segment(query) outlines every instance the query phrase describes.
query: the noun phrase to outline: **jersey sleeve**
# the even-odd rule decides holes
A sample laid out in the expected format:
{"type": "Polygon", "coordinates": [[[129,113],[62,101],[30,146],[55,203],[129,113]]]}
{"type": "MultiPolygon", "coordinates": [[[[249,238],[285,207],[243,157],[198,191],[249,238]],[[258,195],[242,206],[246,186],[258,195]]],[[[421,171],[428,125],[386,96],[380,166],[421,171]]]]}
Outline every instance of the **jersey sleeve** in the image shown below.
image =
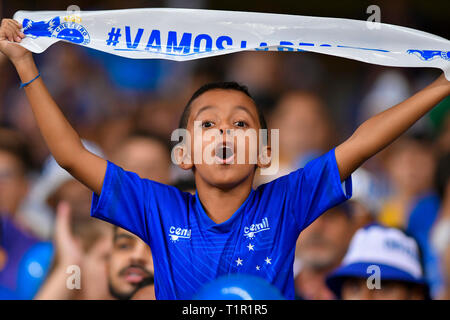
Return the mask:
{"type": "Polygon", "coordinates": [[[146,179],[142,179],[135,173],[127,171],[108,161],[107,168],[104,179],[101,194],[93,194],[91,209],[91,216],[106,221],[129,231],[139,237],[147,243],[150,243],[150,232],[152,228],[152,224],[157,224],[168,198],[169,199],[174,199],[181,196],[182,192],[174,187],[166,185],[146,179]]]}
{"type": "Polygon", "coordinates": [[[298,231],[301,232],[323,213],[329,209],[351,198],[352,194],[352,181],[350,175],[342,184],[340,177],[335,156],[335,148],[327,153],[307,163],[304,168],[297,170],[286,176],[287,180],[287,204],[289,209],[293,214],[298,226],[298,231]]]}

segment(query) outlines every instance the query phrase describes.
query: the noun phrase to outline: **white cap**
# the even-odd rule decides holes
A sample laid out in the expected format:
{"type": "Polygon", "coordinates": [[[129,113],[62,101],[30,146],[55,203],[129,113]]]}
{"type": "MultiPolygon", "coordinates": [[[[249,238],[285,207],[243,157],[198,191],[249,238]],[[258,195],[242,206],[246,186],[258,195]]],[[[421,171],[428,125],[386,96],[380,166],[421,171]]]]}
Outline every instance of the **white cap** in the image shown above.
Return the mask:
{"type": "Polygon", "coordinates": [[[428,289],[424,277],[420,259],[419,247],[415,239],[407,235],[398,229],[385,227],[377,224],[372,224],[364,228],[358,230],[352,238],[349,248],[340,266],[331,274],[327,277],[326,282],[329,288],[339,297],[342,283],[345,278],[367,278],[372,275],[371,267],[376,266],[380,268],[380,280],[393,280],[419,284],[424,286],[428,289]]]}
{"type": "Polygon", "coordinates": [[[348,265],[356,263],[362,263],[381,264],[397,268],[408,273],[415,278],[420,279],[423,275],[419,257],[418,244],[413,238],[409,237],[399,230],[394,228],[388,228],[377,225],[371,225],[371,226],[358,230],[351,241],[348,251],[343,260],[342,265],[348,265]]]}

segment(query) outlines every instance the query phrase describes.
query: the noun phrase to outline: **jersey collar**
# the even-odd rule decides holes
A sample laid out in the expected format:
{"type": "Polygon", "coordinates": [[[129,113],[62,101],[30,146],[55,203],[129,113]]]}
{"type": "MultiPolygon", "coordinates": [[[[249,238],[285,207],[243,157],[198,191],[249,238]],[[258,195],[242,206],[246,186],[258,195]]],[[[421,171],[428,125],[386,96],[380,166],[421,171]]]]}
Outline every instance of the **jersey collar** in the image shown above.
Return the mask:
{"type": "Polygon", "coordinates": [[[199,219],[203,225],[209,230],[213,232],[220,233],[225,233],[230,231],[234,225],[237,220],[242,220],[243,212],[246,211],[246,207],[253,202],[255,192],[252,188],[250,192],[246,199],[237,210],[233,213],[231,217],[225,221],[221,223],[216,223],[209,217],[204,209],[203,205],[202,205],[197,192],[195,194],[195,203],[196,209],[198,213],[199,219]]]}

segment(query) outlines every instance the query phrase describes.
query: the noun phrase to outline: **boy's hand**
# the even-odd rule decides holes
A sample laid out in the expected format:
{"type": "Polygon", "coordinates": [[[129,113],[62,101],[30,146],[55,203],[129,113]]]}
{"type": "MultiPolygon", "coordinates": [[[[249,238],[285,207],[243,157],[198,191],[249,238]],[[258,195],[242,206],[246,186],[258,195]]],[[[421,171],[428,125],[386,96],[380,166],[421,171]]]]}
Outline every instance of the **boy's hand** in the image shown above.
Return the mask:
{"type": "Polygon", "coordinates": [[[16,44],[15,42],[20,42],[26,36],[21,30],[21,24],[16,21],[12,19],[2,19],[0,27],[0,51],[4,54],[15,64],[23,60],[31,57],[32,55],[30,51],[16,44]]]}
{"type": "Polygon", "coordinates": [[[100,195],[107,164],[105,160],[91,153],[84,148],[79,136],[67,120],[49,93],[40,77],[38,78],[39,72],[33,60],[32,52],[18,45],[25,36],[21,29],[21,24],[12,19],[2,19],[0,29],[0,52],[4,54],[11,60],[15,67],[22,83],[26,83],[36,79],[30,85],[26,86],[24,90],[27,96],[41,132],[52,154],[59,165],[65,169],[77,179],[97,194],[100,195]]]}

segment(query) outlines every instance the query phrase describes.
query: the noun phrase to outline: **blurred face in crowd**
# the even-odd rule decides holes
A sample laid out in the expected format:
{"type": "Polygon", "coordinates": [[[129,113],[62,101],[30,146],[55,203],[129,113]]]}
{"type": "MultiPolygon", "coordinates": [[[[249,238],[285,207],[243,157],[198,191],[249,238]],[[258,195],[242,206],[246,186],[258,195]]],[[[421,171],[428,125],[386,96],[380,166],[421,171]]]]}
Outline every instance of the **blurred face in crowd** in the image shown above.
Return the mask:
{"type": "Polygon", "coordinates": [[[98,125],[96,129],[96,136],[105,154],[112,154],[117,146],[117,141],[121,141],[123,139],[128,135],[131,130],[133,124],[130,117],[121,117],[117,118],[107,119],[98,125]]]}
{"type": "Polygon", "coordinates": [[[438,148],[443,154],[447,152],[450,152],[450,113],[447,113],[447,115],[443,121],[442,127],[441,127],[439,136],[438,136],[436,141],[436,145],[438,148]]]}
{"type": "Polygon", "coordinates": [[[26,180],[24,169],[20,161],[12,154],[8,152],[0,150],[0,212],[12,214],[15,213],[21,201],[27,192],[28,187],[27,178],[26,180]]]}
{"type": "Polygon", "coordinates": [[[54,192],[49,196],[48,201],[52,207],[56,208],[56,204],[61,201],[65,201],[69,204],[72,209],[73,215],[75,217],[90,217],[90,212],[92,196],[92,192],[88,188],[78,181],[74,179],[70,179],[64,183],[54,192]]]}
{"type": "Polygon", "coordinates": [[[110,293],[118,299],[126,300],[131,298],[135,292],[139,289],[142,283],[152,279],[154,274],[152,254],[148,245],[132,233],[120,228],[115,228],[112,253],[110,257],[108,272],[110,293]]]}
{"type": "Polygon", "coordinates": [[[289,161],[294,161],[295,158],[308,151],[323,150],[328,148],[328,139],[330,130],[325,111],[321,101],[313,94],[302,92],[294,92],[286,95],[281,99],[272,117],[272,127],[280,129],[280,153],[289,161]]]}
{"type": "MultiPolygon", "coordinates": [[[[191,135],[191,149],[190,155],[191,163],[194,162],[194,152],[196,144],[201,143],[202,164],[195,164],[195,176],[208,185],[221,188],[230,189],[245,181],[253,181],[257,161],[250,161],[252,155],[257,160],[260,124],[256,105],[253,100],[244,93],[236,90],[213,89],[202,94],[192,102],[187,128],[191,135]],[[251,129],[255,134],[253,141],[249,138],[239,139],[225,131],[229,129],[244,133],[251,129]],[[213,137],[207,130],[215,129],[214,133],[223,130],[223,134],[217,138],[213,137]],[[243,164],[237,164],[239,155],[243,155],[243,164]],[[201,132],[201,137],[195,137],[194,125],[196,132],[201,132]],[[208,165],[207,161],[214,162],[208,165]],[[213,160],[209,161],[206,157],[213,160]]],[[[191,169],[193,164],[181,165],[185,169],[191,169]]]]}
{"type": "Polygon", "coordinates": [[[281,66],[280,65],[280,57],[272,52],[263,52],[265,53],[247,51],[234,57],[228,70],[229,74],[229,78],[234,79],[239,82],[247,84],[254,91],[258,93],[269,92],[277,88],[280,83],[279,79],[281,66]]]}
{"type": "Polygon", "coordinates": [[[435,167],[435,161],[432,151],[430,147],[421,142],[410,140],[403,140],[396,146],[394,146],[394,152],[388,157],[388,170],[396,188],[411,195],[415,195],[429,190],[432,186],[435,167]]]}
{"type": "Polygon", "coordinates": [[[338,206],[327,211],[300,234],[297,243],[297,256],[301,259],[303,266],[318,270],[328,269],[333,267],[339,263],[346,251],[353,233],[353,229],[351,219],[348,215],[342,208],[338,206]]]}
{"type": "Polygon", "coordinates": [[[144,130],[148,130],[152,132],[158,132],[162,136],[170,137],[173,130],[177,124],[178,117],[176,116],[178,111],[175,107],[181,104],[176,102],[171,101],[159,100],[152,100],[150,104],[144,108],[140,108],[136,117],[136,122],[135,126],[144,130]]]}
{"type": "Polygon", "coordinates": [[[115,162],[120,165],[125,167],[125,169],[136,173],[142,178],[152,179],[152,180],[163,183],[169,183],[170,171],[170,157],[167,148],[158,141],[147,137],[133,137],[126,140],[117,151],[114,155],[115,162]]]}
{"type": "Polygon", "coordinates": [[[424,297],[422,289],[399,281],[381,281],[380,289],[369,289],[367,285],[367,279],[355,278],[348,278],[344,280],[341,290],[341,295],[343,300],[413,300],[424,299],[424,297]]]}
{"type": "Polygon", "coordinates": [[[358,199],[353,199],[346,202],[351,206],[352,214],[352,218],[353,230],[357,230],[367,225],[368,224],[375,222],[375,218],[373,213],[370,210],[366,203],[361,199],[357,200],[358,199]]]}

